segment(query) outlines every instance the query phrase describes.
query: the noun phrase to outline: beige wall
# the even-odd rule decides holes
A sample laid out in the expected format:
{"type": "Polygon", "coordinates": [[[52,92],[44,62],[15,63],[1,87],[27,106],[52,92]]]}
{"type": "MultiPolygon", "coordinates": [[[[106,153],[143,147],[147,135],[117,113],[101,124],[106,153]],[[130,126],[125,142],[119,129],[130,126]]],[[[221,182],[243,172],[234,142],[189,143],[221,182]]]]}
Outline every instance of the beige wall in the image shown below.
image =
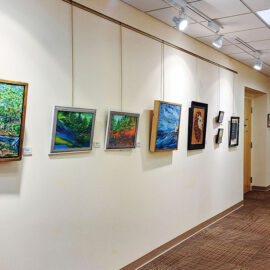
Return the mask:
{"type": "MultiPolygon", "coordinates": [[[[119,26],[74,7],[74,92],[72,96],[72,61],[71,10],[69,5],[59,0],[0,0],[1,67],[0,74],[3,79],[29,82],[29,96],[27,109],[25,146],[33,146],[33,156],[24,158],[21,162],[0,164],[0,268],[7,270],[89,269],[102,270],[118,269],[164,243],[242,200],[243,196],[243,129],[241,124],[239,148],[228,149],[228,122],[231,115],[239,115],[243,125],[244,85],[268,92],[270,79],[263,75],[178,32],[156,20],[117,0],[110,1],[98,0],[80,2],[120,20],[239,71],[238,76],[169,47],[164,47],[164,89],[162,75],[161,43],[122,28],[122,81],[123,87],[121,92],[121,30],[119,26]],[[106,113],[110,109],[137,112],[141,114],[138,139],[143,146],[133,151],[116,151],[106,152],[101,148],[88,153],[48,156],[52,105],[70,106],[75,105],[98,109],[94,140],[104,144],[106,113]],[[149,153],[150,112],[153,108],[153,99],[161,99],[163,95],[168,100],[183,104],[179,150],[169,153],[149,153]],[[188,109],[192,100],[207,102],[209,107],[206,150],[187,152],[187,127],[188,109]],[[214,119],[219,109],[225,110],[224,126],[225,130],[224,142],[219,146],[213,144],[217,129],[214,119]]],[[[270,140],[267,132],[267,144],[270,140]]]]}

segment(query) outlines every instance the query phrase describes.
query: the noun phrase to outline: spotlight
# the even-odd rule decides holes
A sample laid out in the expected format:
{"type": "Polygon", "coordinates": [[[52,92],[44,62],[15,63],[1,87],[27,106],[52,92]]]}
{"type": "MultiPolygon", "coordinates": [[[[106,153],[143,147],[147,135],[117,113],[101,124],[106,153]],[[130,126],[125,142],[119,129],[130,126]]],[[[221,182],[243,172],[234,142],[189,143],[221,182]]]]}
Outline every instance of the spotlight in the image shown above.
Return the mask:
{"type": "Polygon", "coordinates": [[[219,35],[217,39],[212,42],[214,43],[212,43],[215,47],[220,48],[222,47],[224,38],[224,35],[219,35]]]}
{"type": "Polygon", "coordinates": [[[173,22],[175,23],[178,30],[180,31],[184,31],[186,28],[188,24],[187,16],[185,10],[185,6],[181,6],[179,13],[179,17],[175,17],[173,18],[173,22]]]}
{"type": "Polygon", "coordinates": [[[183,31],[185,30],[188,24],[187,16],[184,14],[182,18],[181,18],[174,17],[173,19],[173,23],[174,21],[178,30],[183,31]]]}
{"type": "Polygon", "coordinates": [[[256,64],[254,65],[254,69],[259,70],[261,70],[263,65],[263,63],[261,59],[259,58],[258,57],[256,64]]]}

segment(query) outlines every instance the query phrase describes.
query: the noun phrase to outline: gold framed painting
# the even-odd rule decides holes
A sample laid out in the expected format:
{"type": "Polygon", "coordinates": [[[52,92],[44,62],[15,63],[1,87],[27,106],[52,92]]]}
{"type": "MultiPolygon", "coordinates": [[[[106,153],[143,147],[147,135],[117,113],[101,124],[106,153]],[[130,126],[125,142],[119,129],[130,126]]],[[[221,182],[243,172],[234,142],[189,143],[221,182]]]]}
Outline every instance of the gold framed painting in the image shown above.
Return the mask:
{"type": "Polygon", "coordinates": [[[22,151],[24,135],[25,124],[26,108],[27,101],[28,83],[16,82],[14,81],[0,80],[0,162],[21,160],[22,156],[22,151]]]}
{"type": "Polygon", "coordinates": [[[153,116],[151,137],[150,144],[150,151],[153,152],[178,150],[178,142],[180,126],[180,121],[182,108],[182,104],[179,104],[156,100],[154,104],[154,112],[153,116]]]}

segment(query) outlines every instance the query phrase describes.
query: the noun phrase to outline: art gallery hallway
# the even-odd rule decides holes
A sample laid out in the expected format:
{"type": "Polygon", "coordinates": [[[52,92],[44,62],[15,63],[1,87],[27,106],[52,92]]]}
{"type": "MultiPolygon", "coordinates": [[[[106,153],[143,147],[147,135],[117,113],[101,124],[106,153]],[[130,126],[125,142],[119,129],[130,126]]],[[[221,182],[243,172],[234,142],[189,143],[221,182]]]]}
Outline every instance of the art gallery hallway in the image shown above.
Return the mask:
{"type": "Polygon", "coordinates": [[[140,268],[140,270],[220,270],[270,270],[270,192],[257,192],[253,191],[246,194],[245,199],[245,203],[243,207],[222,219],[211,226],[205,229],[193,237],[160,256],[145,266],[140,268]]]}

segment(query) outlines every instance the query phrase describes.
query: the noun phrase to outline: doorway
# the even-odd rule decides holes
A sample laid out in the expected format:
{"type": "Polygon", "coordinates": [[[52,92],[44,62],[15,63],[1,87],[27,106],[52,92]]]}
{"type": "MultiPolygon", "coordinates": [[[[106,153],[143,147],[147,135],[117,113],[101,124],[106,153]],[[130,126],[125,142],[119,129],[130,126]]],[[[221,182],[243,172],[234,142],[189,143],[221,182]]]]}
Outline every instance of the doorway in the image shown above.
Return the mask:
{"type": "Polygon", "coordinates": [[[252,121],[252,98],[246,95],[245,98],[245,102],[244,123],[244,193],[250,192],[251,188],[251,153],[252,143],[251,139],[252,121]]]}
{"type": "Polygon", "coordinates": [[[254,99],[260,96],[265,95],[265,93],[260,91],[256,90],[246,87],[245,90],[245,96],[244,117],[244,174],[243,172],[244,178],[244,184],[243,182],[244,193],[246,193],[252,190],[252,185],[251,187],[252,179],[252,149],[253,145],[252,140],[252,117],[253,109],[252,105],[254,99]]]}

